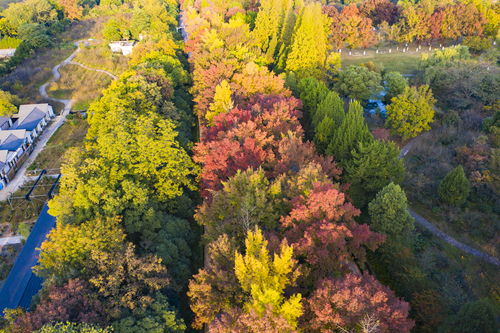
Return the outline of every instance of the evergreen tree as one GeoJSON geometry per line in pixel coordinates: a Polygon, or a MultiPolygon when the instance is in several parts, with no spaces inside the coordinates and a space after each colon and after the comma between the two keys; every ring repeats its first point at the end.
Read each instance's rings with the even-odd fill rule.
{"type": "Polygon", "coordinates": [[[352,151],[352,159],[346,165],[345,171],[346,173],[346,181],[351,184],[349,192],[357,207],[363,207],[385,186],[392,182],[399,183],[403,180],[404,174],[404,167],[403,162],[399,157],[399,148],[392,142],[385,142],[376,140],[366,143],[360,142],[355,150],[352,151]]]}
{"type": "Polygon", "coordinates": [[[400,239],[407,236],[410,231],[414,229],[414,220],[408,212],[407,198],[400,186],[391,182],[391,183],[383,188],[376,196],[374,200],[369,203],[368,210],[371,220],[371,227],[376,231],[384,233],[391,239],[400,239]]]}
{"type": "Polygon", "coordinates": [[[298,17],[295,26],[293,34],[289,53],[286,62],[286,70],[295,72],[301,75],[311,75],[316,77],[320,77],[324,75],[324,71],[326,64],[327,54],[329,47],[327,32],[328,18],[322,12],[322,8],[320,2],[313,2],[308,4],[303,8],[298,17]]]}
{"type": "Polygon", "coordinates": [[[324,153],[326,149],[331,141],[335,133],[336,126],[335,121],[328,116],[323,118],[323,119],[315,129],[314,141],[319,152],[324,153]]]}
{"type": "Polygon", "coordinates": [[[335,87],[337,91],[343,95],[353,99],[366,100],[383,89],[384,88],[380,85],[381,77],[379,73],[370,70],[364,66],[349,66],[348,68],[341,71],[335,87]]]}
{"type": "Polygon", "coordinates": [[[313,127],[317,127],[324,117],[330,117],[334,122],[336,127],[340,126],[345,115],[344,106],[344,102],[335,91],[330,91],[322,101],[318,104],[317,109],[312,119],[313,127]]]}
{"type": "Polygon", "coordinates": [[[464,203],[469,195],[470,187],[469,181],[465,175],[463,167],[459,165],[448,173],[442,181],[440,182],[438,190],[440,198],[445,202],[454,205],[460,205],[464,203]]]}
{"type": "Polygon", "coordinates": [[[233,102],[231,98],[232,93],[231,89],[227,80],[223,80],[220,84],[216,86],[216,89],[213,103],[210,105],[209,110],[206,114],[205,117],[210,125],[213,123],[213,118],[217,115],[221,113],[225,113],[229,111],[233,108],[233,102]]]}
{"type": "Polygon", "coordinates": [[[357,101],[351,101],[348,111],[337,131],[336,131],[331,143],[328,145],[327,152],[328,155],[333,155],[334,159],[335,159],[344,165],[351,159],[351,151],[361,142],[366,143],[372,141],[373,137],[369,130],[364,118],[362,105],[357,101]]]}
{"type": "Polygon", "coordinates": [[[389,102],[392,98],[404,92],[405,88],[408,87],[408,80],[404,77],[398,72],[389,72],[384,75],[384,79],[387,93],[384,97],[385,102],[389,102]]]}

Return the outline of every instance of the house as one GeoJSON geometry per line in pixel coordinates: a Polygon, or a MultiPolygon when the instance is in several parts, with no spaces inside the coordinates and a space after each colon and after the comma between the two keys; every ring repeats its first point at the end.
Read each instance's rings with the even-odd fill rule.
{"type": "Polygon", "coordinates": [[[117,53],[121,53],[125,56],[130,55],[132,52],[135,45],[135,41],[115,41],[108,44],[112,52],[117,53]]]}
{"type": "Polygon", "coordinates": [[[29,104],[19,106],[19,112],[10,117],[0,117],[0,190],[3,189],[8,182],[13,179],[18,168],[27,158],[33,147],[32,145],[48,124],[55,115],[52,108],[49,104],[29,104]]]}
{"type": "Polygon", "coordinates": [[[21,105],[19,108],[19,112],[11,117],[13,121],[12,129],[23,129],[30,132],[30,136],[34,139],[40,134],[50,121],[50,119],[54,117],[54,113],[52,107],[48,104],[30,104],[26,105],[21,105]]]}

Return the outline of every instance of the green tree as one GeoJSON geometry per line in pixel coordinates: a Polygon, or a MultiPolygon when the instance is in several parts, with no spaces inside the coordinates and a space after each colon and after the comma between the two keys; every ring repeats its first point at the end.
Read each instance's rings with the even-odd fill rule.
{"type": "Polygon", "coordinates": [[[111,333],[114,331],[110,328],[101,328],[85,323],[53,323],[45,325],[34,333],[111,333]]]}
{"type": "Polygon", "coordinates": [[[349,106],[349,108],[340,126],[336,131],[327,149],[327,154],[333,156],[335,160],[339,161],[342,165],[346,165],[351,158],[353,149],[357,147],[360,142],[367,143],[373,140],[373,137],[369,130],[364,118],[364,112],[361,104],[357,101],[352,101],[349,106]]]}
{"type": "Polygon", "coordinates": [[[325,116],[315,129],[314,141],[319,152],[324,153],[332,140],[336,131],[337,127],[335,121],[328,116],[325,116]]]}
{"type": "Polygon", "coordinates": [[[340,126],[345,115],[344,106],[344,102],[335,91],[330,91],[319,104],[318,104],[312,120],[313,127],[317,127],[324,117],[330,117],[334,122],[336,127],[340,126]]]}
{"type": "Polygon", "coordinates": [[[139,309],[117,321],[113,322],[112,326],[115,333],[182,333],[186,331],[186,326],[183,320],[177,317],[177,313],[173,307],[169,304],[167,297],[157,292],[154,296],[154,302],[144,309],[139,309]]]}
{"type": "Polygon", "coordinates": [[[403,93],[408,86],[408,80],[404,77],[398,72],[389,72],[384,75],[384,79],[387,93],[384,97],[385,102],[390,102],[392,98],[403,93]]]}
{"type": "Polygon", "coordinates": [[[324,77],[329,46],[327,32],[329,21],[326,15],[322,14],[322,8],[320,2],[312,2],[303,7],[298,17],[296,22],[286,63],[286,70],[295,72],[300,76],[313,76],[318,78],[324,77]]]}
{"type": "Polygon", "coordinates": [[[229,112],[233,107],[234,105],[231,97],[232,93],[231,89],[227,80],[223,80],[220,84],[216,86],[215,94],[213,103],[210,104],[209,109],[206,114],[205,117],[209,125],[213,125],[213,119],[216,115],[229,112]]]}
{"type": "Polygon", "coordinates": [[[466,200],[469,194],[470,190],[470,185],[469,181],[465,175],[463,167],[459,165],[448,173],[443,180],[439,184],[438,192],[441,200],[449,204],[455,205],[459,205],[463,204],[466,200]]]}
{"type": "Polygon", "coordinates": [[[240,170],[232,177],[223,183],[223,190],[214,193],[213,198],[210,202],[204,202],[199,209],[195,217],[199,223],[205,226],[205,237],[209,240],[215,240],[219,235],[224,233],[241,241],[243,240],[249,230],[253,230],[256,225],[271,230],[275,227],[280,215],[280,211],[277,198],[280,193],[280,189],[278,183],[271,185],[262,169],[255,170],[249,169],[242,172],[240,170]]]}
{"type": "Polygon", "coordinates": [[[386,234],[389,238],[394,240],[405,239],[414,228],[414,220],[408,212],[407,198],[400,186],[391,182],[391,183],[384,187],[369,204],[368,209],[371,221],[370,225],[373,230],[386,234]]]}
{"type": "Polygon", "coordinates": [[[391,99],[391,104],[387,106],[387,116],[386,125],[391,128],[392,132],[403,137],[403,139],[408,139],[417,136],[420,132],[431,129],[429,125],[434,119],[434,106],[435,100],[431,90],[428,85],[423,85],[417,88],[415,87],[407,87],[402,94],[391,99]]]}
{"type": "Polygon", "coordinates": [[[349,191],[353,200],[357,207],[363,207],[383,188],[391,182],[398,183],[402,182],[404,175],[404,166],[403,162],[399,157],[400,152],[397,146],[392,142],[387,142],[376,140],[368,142],[360,142],[352,152],[352,157],[350,161],[346,163],[345,170],[346,174],[345,178],[347,182],[351,184],[349,191]]]}
{"type": "Polygon", "coordinates": [[[247,312],[254,311],[262,315],[268,306],[274,312],[287,320],[296,329],[298,318],[303,314],[300,294],[294,294],[287,298],[285,296],[285,288],[294,284],[298,276],[298,273],[295,260],[293,258],[293,248],[284,243],[280,246],[280,253],[271,258],[269,251],[267,248],[268,244],[260,230],[256,229],[255,231],[249,231],[245,243],[246,250],[244,255],[236,252],[235,263],[235,274],[244,292],[248,294],[249,298],[245,304],[245,309],[247,312]]]}
{"type": "Polygon", "coordinates": [[[477,300],[479,301],[470,302],[463,305],[458,312],[443,329],[443,332],[448,333],[467,333],[471,332],[492,333],[498,332],[497,319],[495,312],[495,308],[486,300],[477,300]]]}
{"type": "Polygon", "coordinates": [[[106,23],[103,28],[103,29],[102,33],[104,38],[108,41],[118,41],[122,39],[121,25],[117,19],[113,18],[110,18],[106,23]]]}
{"type": "Polygon", "coordinates": [[[381,85],[381,77],[379,73],[371,71],[364,66],[355,66],[351,65],[346,69],[341,71],[337,82],[335,86],[338,92],[352,99],[366,100],[383,89],[381,85]]]}
{"type": "Polygon", "coordinates": [[[315,113],[319,103],[320,103],[325,99],[329,92],[327,87],[324,82],[313,77],[302,78],[298,83],[297,88],[297,93],[303,103],[303,107],[307,112],[310,119],[313,119],[315,113]]]}

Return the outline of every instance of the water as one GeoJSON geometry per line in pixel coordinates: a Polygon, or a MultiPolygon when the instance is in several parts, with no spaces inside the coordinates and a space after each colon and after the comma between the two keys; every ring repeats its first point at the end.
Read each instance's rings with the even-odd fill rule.
{"type": "Polygon", "coordinates": [[[371,115],[376,114],[380,114],[384,119],[386,116],[386,106],[383,102],[383,98],[387,93],[385,86],[384,89],[375,95],[370,99],[368,101],[365,107],[365,111],[371,115]]]}

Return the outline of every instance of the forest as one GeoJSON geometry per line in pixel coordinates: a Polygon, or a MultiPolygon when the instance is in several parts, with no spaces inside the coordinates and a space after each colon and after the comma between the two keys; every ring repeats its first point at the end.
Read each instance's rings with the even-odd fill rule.
{"type": "MultiPolygon", "coordinates": [[[[98,17],[106,19],[100,32],[106,42],[129,39],[137,42],[122,71],[86,110],[87,131],[82,143],[65,151],[58,194],[47,204],[58,222],[41,247],[35,273],[45,280],[30,309],[7,309],[0,320],[0,332],[164,333],[196,332],[227,333],[384,333],[388,332],[495,333],[500,329],[499,267],[452,246],[418,223],[422,218],[449,236],[493,258],[500,258],[500,48],[500,5],[491,0],[350,0],[328,1],[294,0],[25,0],[8,4],[0,13],[0,42],[17,44],[15,56],[1,63],[0,74],[4,76],[42,49],[50,49],[72,22],[98,17]],[[414,51],[411,67],[388,71],[376,58],[382,53],[394,63],[414,51]],[[367,51],[375,60],[362,60],[367,51]]],[[[14,95],[0,90],[1,109],[11,108],[17,103],[14,95]]]]}

